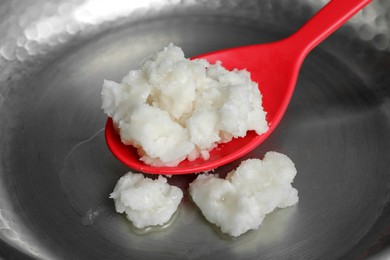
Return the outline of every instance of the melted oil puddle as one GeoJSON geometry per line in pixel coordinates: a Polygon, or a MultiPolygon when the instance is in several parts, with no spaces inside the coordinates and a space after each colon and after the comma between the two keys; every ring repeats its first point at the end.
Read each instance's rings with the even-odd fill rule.
{"type": "Polygon", "coordinates": [[[130,221],[130,227],[132,231],[136,234],[140,235],[144,235],[152,233],[157,232],[163,231],[171,227],[175,221],[178,217],[179,213],[179,208],[178,208],[169,221],[163,225],[150,226],[142,229],[135,227],[130,221]]]}

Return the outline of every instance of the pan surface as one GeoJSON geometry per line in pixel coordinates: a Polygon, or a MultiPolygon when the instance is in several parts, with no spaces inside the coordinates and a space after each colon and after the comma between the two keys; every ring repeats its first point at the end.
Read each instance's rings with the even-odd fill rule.
{"type": "MultiPolygon", "coordinates": [[[[103,79],[119,81],[131,69],[137,68],[144,58],[172,42],[182,48],[188,57],[223,48],[273,41],[291,34],[327,1],[291,0],[210,0],[170,0],[128,1],[114,0],[30,1],[0,1],[0,195],[0,257],[7,259],[305,259],[383,259],[390,256],[388,251],[390,220],[390,1],[376,0],[312,52],[303,65],[291,103],[280,125],[267,141],[244,158],[261,158],[270,150],[286,154],[295,162],[298,172],[293,185],[299,192],[300,201],[296,206],[276,211],[268,215],[259,230],[249,232],[236,239],[226,237],[204,219],[187,194],[188,185],[196,176],[173,176],[169,182],[182,188],[185,194],[174,222],[163,230],[135,231],[124,216],[116,213],[113,203],[108,197],[120,177],[129,170],[113,157],[106,146],[103,130],[106,118],[101,109],[100,95],[103,79]]],[[[237,167],[239,160],[214,171],[222,175],[237,167]]]]}

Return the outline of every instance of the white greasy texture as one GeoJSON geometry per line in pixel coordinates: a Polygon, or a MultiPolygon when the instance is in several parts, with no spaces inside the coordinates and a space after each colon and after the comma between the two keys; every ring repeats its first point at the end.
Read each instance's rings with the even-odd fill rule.
{"type": "Polygon", "coordinates": [[[175,166],[181,161],[187,158],[193,160],[199,157],[209,159],[209,151],[216,147],[218,143],[228,142],[231,138],[244,137],[249,130],[254,130],[258,134],[262,134],[269,128],[265,118],[266,114],[262,107],[262,97],[256,83],[251,80],[249,72],[242,70],[229,71],[222,67],[221,63],[211,64],[202,59],[194,60],[186,59],[181,48],[171,44],[162,51],[157,53],[145,61],[140,69],[131,71],[123,78],[121,83],[105,80],[102,91],[102,107],[107,115],[111,117],[118,128],[122,143],[135,146],[143,161],[148,164],[156,166],[175,166]]]}
{"type": "Polygon", "coordinates": [[[243,161],[237,169],[229,173],[225,179],[218,178],[217,176],[210,174],[201,174],[191,183],[189,189],[192,199],[201,210],[206,219],[220,227],[221,231],[235,237],[240,235],[250,230],[259,228],[265,216],[273,211],[277,208],[284,208],[293,205],[298,202],[298,191],[291,184],[296,174],[296,170],[293,162],[285,155],[275,152],[267,152],[263,160],[255,159],[250,159],[243,161]]]}
{"type": "Polygon", "coordinates": [[[164,225],[171,219],[177,208],[183,196],[182,190],[178,187],[169,185],[166,178],[160,176],[155,180],[149,178],[145,178],[143,174],[137,174],[130,172],[119,179],[113,191],[110,195],[110,198],[114,199],[116,211],[119,213],[126,213],[127,218],[132,222],[134,226],[141,229],[149,226],[164,225]]]}

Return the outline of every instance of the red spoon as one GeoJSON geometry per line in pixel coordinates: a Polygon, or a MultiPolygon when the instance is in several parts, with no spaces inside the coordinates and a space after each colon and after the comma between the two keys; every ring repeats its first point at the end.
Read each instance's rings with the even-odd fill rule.
{"type": "Polygon", "coordinates": [[[297,79],[299,70],[304,59],[311,50],[348,20],[372,0],[332,0],[313,17],[300,29],[289,37],[276,42],[235,48],[213,52],[195,57],[205,59],[212,63],[218,60],[222,61],[223,66],[229,69],[247,69],[251,74],[253,81],[258,82],[263,98],[263,106],[267,114],[267,120],[269,124],[269,130],[263,134],[257,135],[253,132],[248,132],[247,137],[235,139],[228,143],[220,145],[211,151],[209,160],[198,159],[194,161],[185,160],[175,167],[156,167],[147,165],[140,161],[135,148],[122,144],[118,135],[114,130],[110,117],[106,124],[105,138],[109,148],[116,157],[124,164],[136,170],[147,173],[164,174],[181,174],[201,172],[211,170],[241,157],[251,151],[269,136],[279,123],[290,101],[297,79]]]}

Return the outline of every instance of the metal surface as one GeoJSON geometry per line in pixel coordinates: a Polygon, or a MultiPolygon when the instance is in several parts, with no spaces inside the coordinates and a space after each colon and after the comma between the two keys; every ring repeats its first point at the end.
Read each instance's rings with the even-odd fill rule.
{"type": "MultiPolygon", "coordinates": [[[[299,191],[300,201],[296,206],[277,211],[267,216],[260,230],[248,233],[236,239],[227,238],[206,222],[186,194],[176,219],[166,230],[141,234],[133,229],[125,217],[116,213],[112,202],[108,197],[116,182],[128,169],[115,160],[106,147],[102,130],[106,119],[100,108],[100,93],[103,79],[119,80],[130,68],[136,68],[142,59],[172,42],[182,47],[188,56],[228,47],[271,41],[289,35],[314,13],[324,2],[304,0],[187,1],[25,1],[17,0],[0,2],[0,195],[0,256],[6,259],[217,259],[345,259],[389,257],[390,251],[382,250],[388,246],[390,225],[390,72],[390,1],[377,0],[312,52],[304,63],[292,101],[281,124],[266,142],[246,157],[262,157],[268,149],[285,153],[295,162],[298,172],[294,185],[299,191]]],[[[186,190],[188,183],[195,176],[174,176],[169,181],[186,190]]],[[[223,174],[238,165],[238,161],[215,171],[223,174]]]]}

